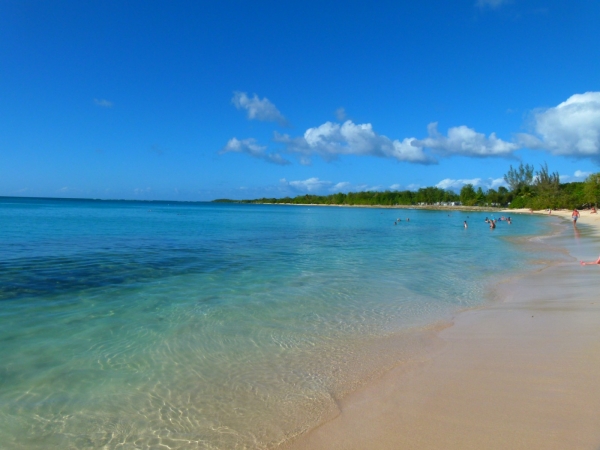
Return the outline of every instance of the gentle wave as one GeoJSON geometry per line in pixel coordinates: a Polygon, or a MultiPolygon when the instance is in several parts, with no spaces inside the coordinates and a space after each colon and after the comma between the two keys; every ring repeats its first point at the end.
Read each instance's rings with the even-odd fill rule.
{"type": "Polygon", "coordinates": [[[105,448],[166,446],[170,448],[270,448],[337,411],[337,399],[377,371],[408,358],[420,336],[409,331],[448,317],[456,310],[483,303],[488,282],[528,266],[525,250],[505,240],[546,232],[544,223],[536,217],[518,217],[510,227],[503,222],[492,233],[483,222],[485,214],[395,210],[236,205],[36,201],[0,201],[0,223],[7,240],[0,250],[0,387],[0,439],[10,448],[105,448]],[[470,222],[469,230],[462,227],[463,219],[470,222]],[[400,214],[403,222],[393,223],[400,214]]]}

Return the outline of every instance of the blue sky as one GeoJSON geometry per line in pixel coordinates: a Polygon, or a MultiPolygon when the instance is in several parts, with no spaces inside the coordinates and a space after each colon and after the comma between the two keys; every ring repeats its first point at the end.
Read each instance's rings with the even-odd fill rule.
{"type": "Polygon", "coordinates": [[[510,165],[546,163],[566,181],[582,180],[588,172],[600,172],[600,2],[592,0],[557,1],[493,0],[381,2],[304,1],[300,2],[265,1],[175,2],[111,1],[99,2],[2,0],[0,10],[0,195],[131,199],[208,200],[225,197],[237,199],[372,189],[413,189],[430,185],[458,189],[467,181],[486,188],[498,186],[510,165]]]}

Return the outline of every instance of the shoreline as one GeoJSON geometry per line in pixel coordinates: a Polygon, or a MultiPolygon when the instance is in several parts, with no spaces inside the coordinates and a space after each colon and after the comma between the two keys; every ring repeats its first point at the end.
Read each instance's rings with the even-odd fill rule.
{"type": "Polygon", "coordinates": [[[270,205],[276,206],[281,205],[285,206],[324,207],[351,208],[363,208],[386,209],[426,210],[439,211],[446,211],[485,212],[504,212],[505,210],[499,207],[489,207],[453,205],[454,206],[446,205],[359,205],[337,204],[312,204],[282,203],[247,203],[247,204],[270,205]]]}
{"type": "MultiPolygon", "coordinates": [[[[600,357],[596,356],[600,347],[600,302],[594,296],[595,267],[582,268],[575,261],[555,263],[524,276],[515,277],[497,285],[491,294],[499,298],[482,306],[457,313],[451,326],[434,333],[444,345],[424,359],[395,367],[341,400],[339,415],[298,437],[282,447],[291,450],[314,449],[415,449],[596,448],[600,445],[600,430],[594,424],[595,413],[600,409],[600,395],[595,388],[595,375],[600,368],[600,357]]],[[[595,235],[600,231],[600,218],[584,210],[578,223],[590,226],[595,235]]],[[[571,211],[552,211],[551,216],[570,219],[571,211]]],[[[505,210],[506,213],[530,214],[529,210],[505,210]]],[[[587,251],[599,253],[598,245],[587,251]]],[[[548,215],[547,210],[533,213],[548,215]]]]}

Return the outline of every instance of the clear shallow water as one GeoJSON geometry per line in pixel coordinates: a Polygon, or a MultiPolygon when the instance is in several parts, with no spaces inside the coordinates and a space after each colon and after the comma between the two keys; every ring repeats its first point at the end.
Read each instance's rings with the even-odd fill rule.
{"type": "Polygon", "coordinates": [[[372,349],[392,338],[411,343],[406,331],[447,317],[456,310],[484,303],[487,283],[527,266],[531,251],[513,243],[520,237],[548,232],[548,222],[539,217],[517,216],[512,227],[502,222],[492,233],[482,221],[487,214],[403,210],[246,205],[72,201],[3,198],[0,203],[0,440],[8,448],[203,448],[267,448],[315,424],[336,407],[336,399],[374,371],[407,357],[406,347],[396,345],[379,352],[372,349]],[[463,229],[462,220],[468,220],[470,229],[463,229]],[[404,219],[394,227],[396,217],[404,219]]]}

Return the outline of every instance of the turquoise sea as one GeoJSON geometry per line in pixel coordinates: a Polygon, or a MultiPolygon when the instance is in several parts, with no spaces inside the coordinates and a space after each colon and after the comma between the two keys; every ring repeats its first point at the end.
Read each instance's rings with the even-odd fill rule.
{"type": "Polygon", "coordinates": [[[335,410],[338,399],[373,374],[410,357],[411,332],[451,317],[456,311],[488,302],[488,285],[529,267],[538,256],[525,244],[528,236],[548,234],[550,225],[543,217],[513,216],[513,226],[501,221],[493,232],[483,221],[490,213],[300,206],[0,198],[0,443],[7,449],[124,449],[128,448],[211,449],[270,448],[313,426],[335,410]]]}

